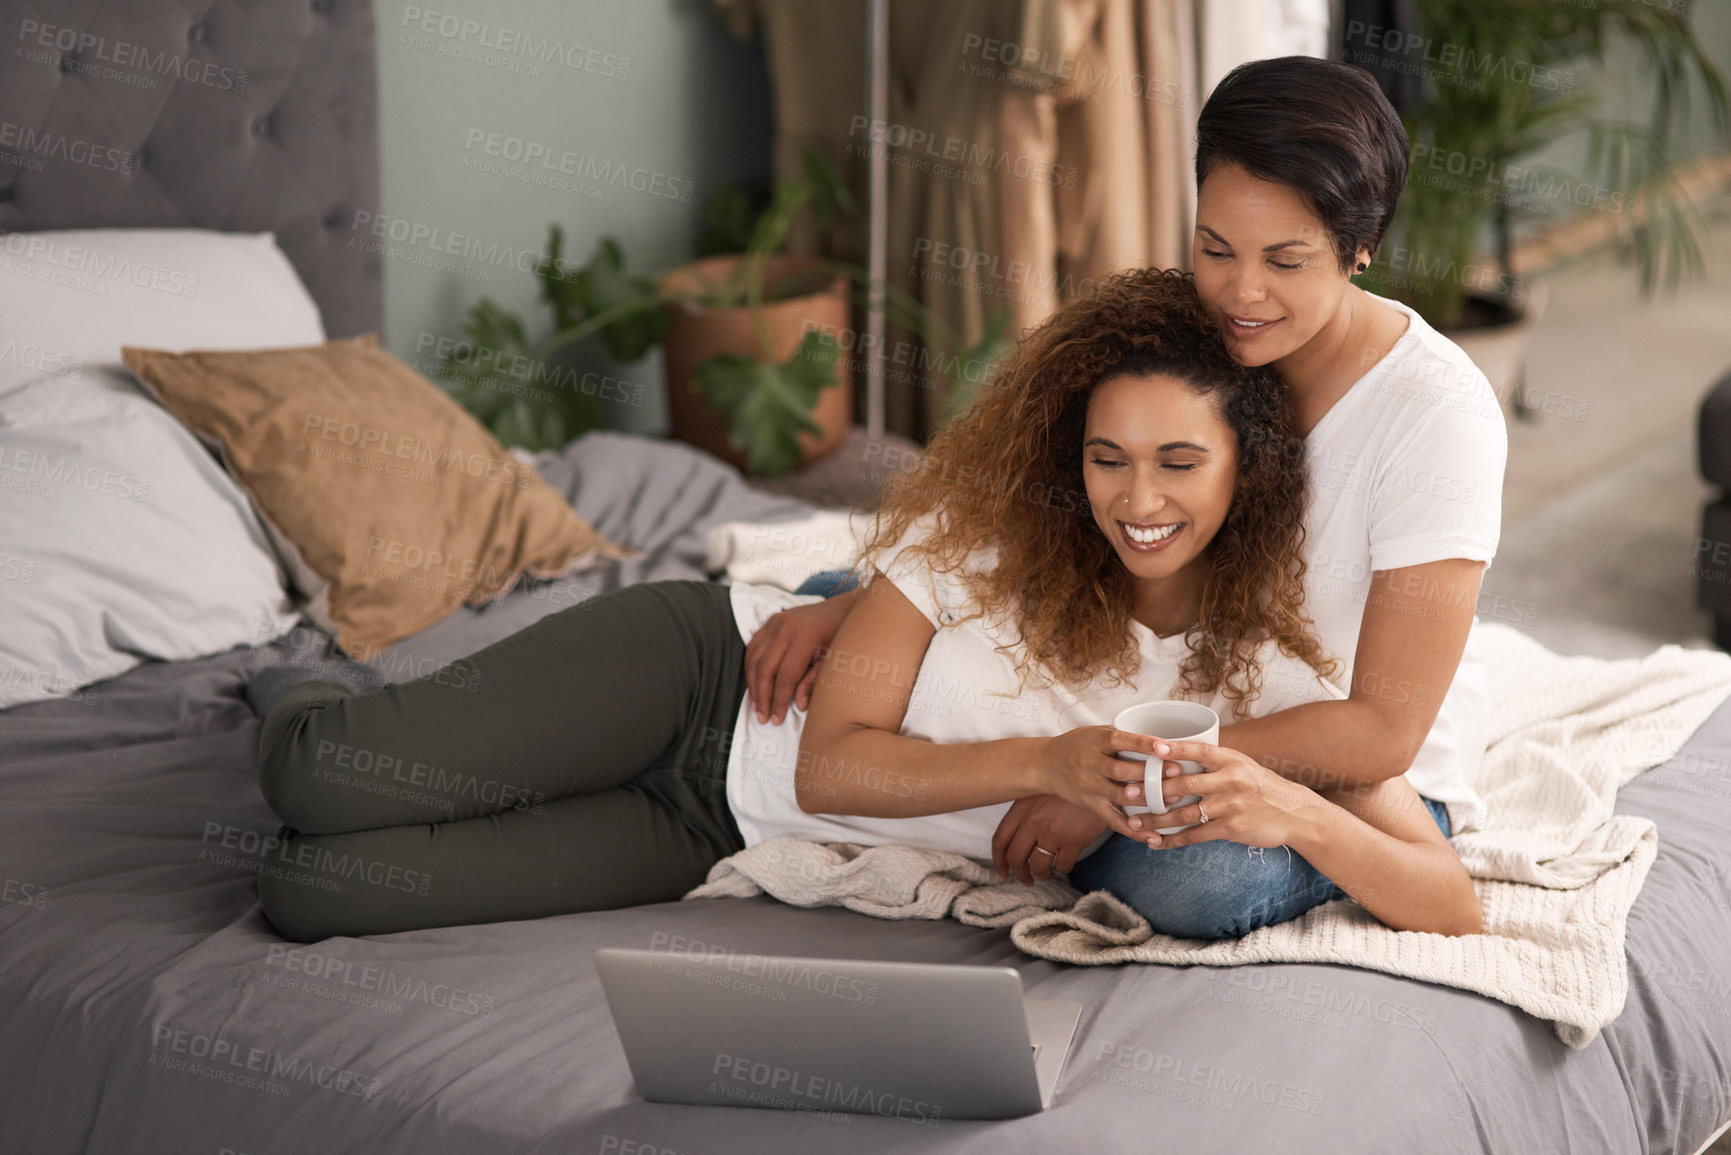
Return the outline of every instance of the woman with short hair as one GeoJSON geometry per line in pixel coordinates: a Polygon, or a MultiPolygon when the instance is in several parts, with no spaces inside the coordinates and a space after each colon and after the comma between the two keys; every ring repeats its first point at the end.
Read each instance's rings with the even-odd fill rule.
{"type": "MultiPolygon", "coordinates": [[[[1349,64],[1289,56],[1243,64],[1220,82],[1200,112],[1196,166],[1198,198],[1192,257],[1198,294],[1234,360],[1278,375],[1311,478],[1305,515],[1308,604],[1322,648],[1339,662],[1339,700],[1308,703],[1223,726],[1219,744],[1249,754],[1291,781],[1324,788],[1368,788],[1402,775],[1456,832],[1482,822],[1482,805],[1472,788],[1488,731],[1489,705],[1483,668],[1471,638],[1480,580],[1498,545],[1506,431],[1495,392],[1467,356],[1408,307],[1352,285],[1381,245],[1406,178],[1408,145],[1400,120],[1369,74],[1349,64]]],[[[1254,878],[1263,854],[1215,835],[1204,844],[1149,850],[1139,822],[1130,835],[1112,838],[1070,873],[1076,886],[1112,890],[1146,913],[1185,905],[1192,880],[1228,871],[1254,878]]],[[[808,689],[814,661],[860,595],[850,593],[773,620],[755,638],[746,663],[755,709],[777,718],[808,689]]],[[[994,843],[998,870],[1028,880],[1062,871],[1103,834],[1109,823],[1052,796],[1017,801],[994,843]]],[[[1219,903],[1220,920],[1198,937],[1230,937],[1295,915],[1341,892],[1291,875],[1297,889],[1271,903],[1278,880],[1246,885],[1239,909],[1219,903]]]]}

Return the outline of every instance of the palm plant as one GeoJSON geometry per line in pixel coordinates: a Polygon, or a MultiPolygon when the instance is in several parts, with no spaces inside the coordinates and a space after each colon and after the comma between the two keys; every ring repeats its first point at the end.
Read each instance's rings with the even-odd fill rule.
{"type": "Polygon", "coordinates": [[[1731,120],[1726,84],[1676,4],[1638,0],[1418,0],[1433,97],[1407,120],[1413,167],[1394,224],[1365,281],[1367,287],[1405,300],[1440,328],[1460,326],[1471,289],[1480,284],[1507,291],[1514,283],[1509,265],[1512,224],[1519,215],[1562,201],[1624,216],[1645,293],[1702,270],[1697,215],[1673,176],[1698,86],[1715,130],[1724,135],[1731,120]],[[1599,93],[1576,83],[1576,69],[1586,64],[1609,68],[1622,45],[1633,48],[1650,80],[1654,114],[1645,125],[1603,113],[1599,93]],[[1585,138],[1585,163],[1580,173],[1518,163],[1549,145],[1579,135],[1585,138]],[[1487,277],[1468,275],[1488,229],[1492,235],[1497,269],[1487,277]]]}

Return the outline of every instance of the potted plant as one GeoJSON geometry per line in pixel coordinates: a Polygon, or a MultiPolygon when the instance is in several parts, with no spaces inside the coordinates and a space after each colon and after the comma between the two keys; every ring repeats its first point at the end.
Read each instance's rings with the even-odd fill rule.
{"type": "Polygon", "coordinates": [[[839,266],[825,259],[782,254],[794,220],[808,208],[824,230],[854,206],[839,169],[810,149],[803,156],[804,179],[780,183],[770,203],[745,230],[749,215],[743,192],[727,189],[707,207],[699,249],[722,250],[662,275],[657,284],[667,323],[665,342],[670,433],[756,474],[775,476],[831,452],[844,441],[852,422],[852,374],[840,370],[838,336],[850,328],[848,278],[839,266]]]}
{"type": "MultiPolygon", "coordinates": [[[[559,348],[597,334],[615,360],[633,362],[658,343],[665,346],[671,433],[760,476],[777,476],[834,450],[846,437],[852,418],[852,383],[836,337],[850,328],[851,289],[867,287],[865,270],[840,262],[781,253],[794,220],[808,210],[825,229],[853,205],[837,168],[818,153],[807,151],[803,180],[784,182],[754,221],[744,192],[725,189],[706,209],[701,247],[726,251],[652,277],[629,272],[620,244],[604,237],[586,263],[574,267],[562,258],[563,233],[555,223],[536,269],[541,299],[554,310],[554,332],[531,344],[522,321],[485,298],[472,308],[464,329],[472,345],[446,358],[440,373],[457,384],[453,395],[509,445],[550,449],[602,424],[599,398],[569,390],[526,397],[520,381],[524,365],[545,367],[559,348]]],[[[912,298],[889,286],[886,295],[892,316],[960,364],[989,364],[1004,352],[1007,312],[995,317],[980,340],[965,349],[956,333],[912,298]]]]}
{"type": "Polygon", "coordinates": [[[1501,0],[1418,0],[1432,92],[1427,104],[1406,119],[1413,154],[1409,180],[1390,233],[1362,282],[1368,289],[1403,300],[1462,345],[1505,397],[1520,377],[1526,340],[1543,302],[1510,268],[1512,222],[1520,215],[1561,203],[1618,213],[1635,248],[1644,291],[1701,268],[1700,254],[1686,201],[1670,174],[1677,156],[1669,138],[1686,126],[1691,81],[1700,81],[1715,128],[1723,133],[1728,122],[1726,85],[1677,6],[1646,0],[1595,0],[1588,4],[1501,0]],[[1650,67],[1655,108],[1650,125],[1614,120],[1598,111],[1599,95],[1574,84],[1575,65],[1605,65],[1618,42],[1638,48],[1650,67]],[[1552,142],[1584,133],[1588,149],[1583,172],[1519,163],[1552,142]],[[1491,259],[1474,263],[1489,233],[1491,259]]]}

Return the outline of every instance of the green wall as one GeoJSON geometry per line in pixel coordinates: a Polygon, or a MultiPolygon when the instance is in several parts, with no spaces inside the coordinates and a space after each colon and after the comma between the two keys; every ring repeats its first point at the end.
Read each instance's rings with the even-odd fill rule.
{"type": "MultiPolygon", "coordinates": [[[[566,257],[582,261],[603,234],[620,239],[634,267],[655,271],[690,259],[702,202],[717,185],[767,178],[771,162],[772,109],[760,42],[734,39],[705,0],[584,0],[570,4],[531,0],[376,0],[379,60],[382,203],[378,219],[360,222],[355,233],[384,247],[385,344],[425,373],[436,364],[440,343],[457,340],[468,308],[483,295],[525,317],[534,338],[551,328],[527,268],[554,220],[566,231],[566,257]]],[[[593,346],[574,350],[573,366],[622,378],[603,393],[639,401],[613,405],[618,427],[653,432],[665,426],[658,353],[638,366],[620,370],[593,346]]]]}

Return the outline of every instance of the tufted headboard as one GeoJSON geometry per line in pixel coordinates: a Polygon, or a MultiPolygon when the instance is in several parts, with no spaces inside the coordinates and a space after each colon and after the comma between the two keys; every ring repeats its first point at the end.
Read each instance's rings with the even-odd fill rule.
{"type": "Polygon", "coordinates": [[[354,214],[378,211],[376,68],[371,0],[0,0],[0,231],[114,227],[194,227],[228,231],[271,231],[319,305],[330,337],[350,336],[381,327],[383,308],[379,254],[352,242],[354,214]]]}

